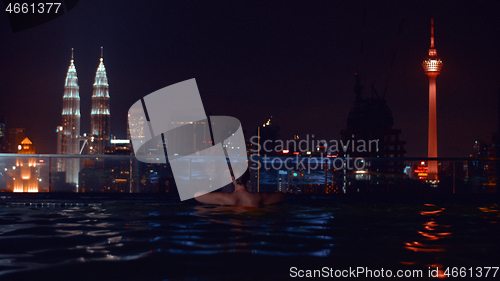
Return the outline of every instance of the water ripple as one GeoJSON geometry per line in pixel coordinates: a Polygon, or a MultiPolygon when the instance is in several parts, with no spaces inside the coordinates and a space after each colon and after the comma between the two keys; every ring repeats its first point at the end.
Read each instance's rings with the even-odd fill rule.
{"type": "Polygon", "coordinates": [[[336,205],[319,207],[286,205],[257,208],[238,208],[175,204],[110,204],[41,207],[28,205],[0,205],[0,239],[2,243],[0,254],[0,275],[27,270],[35,270],[47,267],[58,267],[70,264],[120,262],[158,258],[175,262],[185,256],[191,258],[200,265],[208,263],[214,256],[227,258],[229,263],[236,257],[276,257],[293,259],[303,257],[325,259],[321,265],[353,263],[361,257],[366,261],[409,266],[425,266],[438,263],[446,265],[461,264],[471,259],[470,252],[476,257],[485,257],[498,252],[497,238],[500,234],[500,213],[497,205],[466,206],[406,205],[336,205]]]}

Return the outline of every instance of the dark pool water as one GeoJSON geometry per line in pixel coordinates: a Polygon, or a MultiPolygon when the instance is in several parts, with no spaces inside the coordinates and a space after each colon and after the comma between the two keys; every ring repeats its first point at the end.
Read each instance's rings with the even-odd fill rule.
{"type": "MultiPolygon", "coordinates": [[[[467,267],[500,267],[500,224],[499,207],[494,203],[414,203],[410,204],[368,203],[336,203],[332,200],[291,200],[282,205],[259,208],[214,207],[191,203],[171,202],[152,202],[86,200],[84,204],[77,201],[67,202],[59,200],[7,202],[0,205],[0,279],[11,280],[283,280],[291,277],[290,267],[305,270],[320,270],[325,267],[343,271],[351,267],[364,267],[374,270],[408,270],[421,269],[425,273],[423,278],[407,278],[401,280],[426,280],[429,267],[467,267]]],[[[360,275],[356,280],[372,280],[360,275]]]]}

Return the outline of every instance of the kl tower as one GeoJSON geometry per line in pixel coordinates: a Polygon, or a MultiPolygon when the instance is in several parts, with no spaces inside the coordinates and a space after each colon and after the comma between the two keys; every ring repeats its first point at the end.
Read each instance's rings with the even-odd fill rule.
{"type": "MultiPolygon", "coordinates": [[[[429,78],[429,120],[428,143],[428,157],[437,157],[437,128],[436,105],[436,80],[437,76],[440,72],[443,62],[437,57],[437,52],[434,46],[434,34],[433,19],[431,19],[431,43],[429,51],[429,56],[422,64],[425,71],[429,78]]],[[[434,184],[438,182],[438,168],[437,161],[428,161],[428,180],[434,184]]]]}

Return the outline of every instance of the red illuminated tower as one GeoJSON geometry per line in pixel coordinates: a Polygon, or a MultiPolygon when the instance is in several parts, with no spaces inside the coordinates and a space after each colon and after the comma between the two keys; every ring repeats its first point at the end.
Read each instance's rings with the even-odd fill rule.
{"type": "MultiPolygon", "coordinates": [[[[436,79],[440,71],[443,64],[441,60],[438,58],[436,49],[434,47],[434,34],[433,19],[431,19],[431,45],[429,51],[429,56],[422,64],[425,71],[429,78],[429,121],[428,144],[428,157],[437,157],[437,128],[436,105],[436,79]]],[[[437,182],[438,178],[438,170],[437,161],[428,161],[428,178],[430,181],[437,182]]]]}

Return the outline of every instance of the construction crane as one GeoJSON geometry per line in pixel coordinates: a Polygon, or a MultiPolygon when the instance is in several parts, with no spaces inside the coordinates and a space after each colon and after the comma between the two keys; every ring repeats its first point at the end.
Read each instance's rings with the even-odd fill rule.
{"type": "Polygon", "coordinates": [[[382,93],[382,98],[385,98],[385,96],[387,92],[389,82],[393,68],[395,61],[396,56],[399,44],[400,39],[400,35],[401,35],[404,23],[405,20],[403,19],[400,24],[396,38],[396,42],[394,46],[394,49],[388,74],[386,80],[384,88],[384,90],[382,93]]]}

